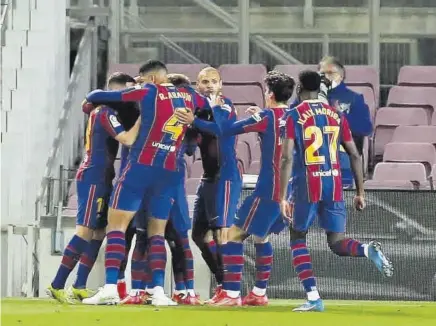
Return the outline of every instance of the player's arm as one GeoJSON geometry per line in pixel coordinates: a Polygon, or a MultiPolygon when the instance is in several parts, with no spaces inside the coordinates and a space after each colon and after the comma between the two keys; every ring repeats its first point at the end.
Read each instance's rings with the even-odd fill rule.
{"type": "Polygon", "coordinates": [[[230,124],[228,123],[217,123],[221,130],[221,134],[224,136],[228,136],[240,134],[253,132],[257,132],[261,133],[266,131],[268,123],[268,118],[267,111],[262,111],[257,113],[256,113],[246,119],[240,120],[230,124]]]}
{"type": "Polygon", "coordinates": [[[281,163],[280,178],[280,190],[281,206],[282,214],[286,217],[291,218],[286,210],[287,206],[287,192],[289,184],[289,180],[291,176],[293,161],[294,142],[295,136],[295,131],[293,121],[289,116],[285,122],[284,130],[282,130],[284,134],[283,138],[281,163]]]}
{"type": "Polygon", "coordinates": [[[108,110],[101,115],[101,121],[102,125],[107,132],[114,138],[122,144],[128,146],[132,145],[136,139],[137,135],[139,131],[140,121],[139,117],[134,126],[128,131],[125,131],[121,123],[117,117],[113,112],[108,110]]]}
{"type": "Polygon", "coordinates": [[[357,209],[364,209],[363,195],[364,197],[363,172],[362,161],[358,151],[352,137],[352,135],[346,118],[344,116],[342,117],[341,128],[342,144],[350,159],[351,168],[353,172],[356,188],[356,194],[355,204],[357,209]],[[356,199],[362,201],[361,203],[357,202],[356,203],[356,199]]]}
{"type": "Polygon", "coordinates": [[[121,90],[105,91],[101,90],[95,90],[89,93],[86,97],[86,101],[91,103],[112,102],[137,102],[142,100],[146,96],[149,91],[149,85],[142,87],[140,85],[128,88],[121,90]]]}

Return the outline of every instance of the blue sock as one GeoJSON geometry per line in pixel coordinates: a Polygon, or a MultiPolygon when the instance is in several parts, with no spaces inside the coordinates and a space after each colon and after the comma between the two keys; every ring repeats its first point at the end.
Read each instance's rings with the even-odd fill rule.
{"type": "Polygon", "coordinates": [[[364,249],[364,245],[358,241],[350,238],[347,238],[340,241],[338,241],[331,245],[331,247],[330,247],[333,252],[339,256],[365,257],[364,249]]]}
{"type": "Polygon", "coordinates": [[[256,281],[255,285],[257,288],[266,289],[269,279],[271,273],[273,257],[273,248],[271,242],[265,242],[267,243],[255,244],[256,254],[256,281]]]}
{"type": "Polygon", "coordinates": [[[105,255],[106,284],[117,284],[119,274],[120,266],[125,256],[125,233],[121,231],[112,231],[107,234],[107,243],[105,255]]]}
{"type": "Polygon", "coordinates": [[[145,289],[144,279],[144,275],[147,263],[146,262],[146,257],[147,237],[146,230],[137,229],[136,234],[136,238],[135,247],[132,255],[131,264],[131,269],[132,289],[141,289],[141,290],[145,289]]]}
{"type": "Polygon", "coordinates": [[[165,244],[165,240],[163,236],[159,235],[156,235],[149,238],[149,253],[148,257],[149,267],[151,272],[152,282],[152,286],[153,288],[157,286],[164,287],[165,270],[167,259],[165,244]]]}
{"type": "Polygon", "coordinates": [[[193,255],[190,247],[188,235],[186,233],[181,239],[183,246],[184,252],[185,266],[184,279],[186,287],[186,288],[191,290],[194,289],[194,266],[193,255]]]}
{"type": "Polygon", "coordinates": [[[307,247],[305,239],[299,239],[297,240],[291,241],[291,246],[292,260],[295,271],[306,292],[310,292],[316,289],[316,280],[314,276],[310,254],[307,247]]]}
{"type": "Polygon", "coordinates": [[[97,240],[93,239],[89,244],[86,251],[81,256],[77,273],[77,277],[73,287],[77,289],[81,289],[86,288],[86,285],[90,271],[91,271],[98,256],[99,251],[103,241],[101,240],[97,240]]]}
{"type": "Polygon", "coordinates": [[[243,244],[235,242],[229,242],[221,247],[222,251],[223,261],[225,271],[224,273],[223,290],[240,291],[241,289],[242,272],[244,263],[243,248],[243,244]]]}
{"type": "Polygon", "coordinates": [[[80,258],[82,254],[87,248],[89,243],[85,240],[76,235],[75,234],[68,244],[64,251],[62,259],[61,264],[54,279],[52,283],[52,287],[56,289],[64,289],[66,281],[69,275],[76,265],[80,258]]]}

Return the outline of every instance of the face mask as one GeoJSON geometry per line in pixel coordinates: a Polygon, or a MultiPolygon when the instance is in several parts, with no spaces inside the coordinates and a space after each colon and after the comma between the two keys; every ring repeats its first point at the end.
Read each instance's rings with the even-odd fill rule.
{"type": "Polygon", "coordinates": [[[330,87],[335,88],[341,83],[335,81],[332,81],[332,86],[330,87]]]}

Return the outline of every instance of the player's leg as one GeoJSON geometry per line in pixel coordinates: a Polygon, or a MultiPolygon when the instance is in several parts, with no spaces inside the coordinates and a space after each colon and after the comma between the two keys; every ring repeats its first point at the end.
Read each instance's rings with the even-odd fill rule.
{"type": "Polygon", "coordinates": [[[69,275],[76,265],[82,255],[88,248],[96,223],[97,210],[98,206],[97,201],[101,187],[94,184],[89,184],[79,181],[77,182],[78,204],[78,208],[75,234],[66,247],[63,254],[62,260],[55,277],[47,290],[47,294],[61,302],[66,302],[68,299],[64,290],[65,284],[69,275]]]}
{"type": "Polygon", "coordinates": [[[147,168],[138,164],[133,164],[129,162],[122,173],[114,188],[110,201],[110,205],[108,213],[107,242],[105,253],[105,269],[106,275],[105,282],[105,286],[97,292],[94,296],[82,301],[85,304],[95,305],[104,304],[115,304],[119,303],[119,297],[117,289],[117,284],[120,267],[125,255],[126,242],[125,235],[126,230],[135,213],[139,208],[147,187],[149,187],[148,172],[147,168]],[[138,183],[137,180],[147,180],[143,183],[138,183]]]}
{"type": "Polygon", "coordinates": [[[317,212],[318,204],[313,204],[302,201],[297,201],[293,203],[293,221],[290,230],[290,246],[292,258],[292,263],[295,271],[307,295],[307,302],[292,310],[301,312],[308,311],[316,311],[320,312],[324,310],[324,306],[317,289],[316,280],[314,275],[311,257],[307,245],[307,231],[312,224],[316,216],[317,212]]]}
{"type": "Polygon", "coordinates": [[[133,219],[127,228],[125,235],[126,241],[125,256],[121,264],[117,282],[117,289],[120,299],[122,300],[127,297],[127,286],[125,280],[125,271],[127,266],[128,258],[134,236],[136,232],[136,228],[132,226],[133,219]]]}
{"type": "Polygon", "coordinates": [[[167,254],[165,246],[165,231],[171,209],[174,202],[175,194],[178,186],[181,182],[182,176],[178,173],[166,171],[161,171],[165,184],[165,188],[156,190],[155,195],[150,202],[150,217],[148,221],[148,239],[149,243],[148,258],[152,280],[153,291],[152,304],[159,306],[178,305],[164,294],[164,290],[165,268],[167,260],[167,254]]]}
{"type": "Polygon", "coordinates": [[[266,295],[266,291],[272,268],[273,256],[273,248],[271,242],[269,241],[269,237],[264,238],[260,238],[256,236],[254,237],[256,256],[255,268],[256,270],[256,278],[255,285],[252,290],[247,296],[243,298],[242,303],[243,305],[256,306],[264,306],[268,304],[268,299],[266,295]]]}
{"type": "Polygon", "coordinates": [[[345,202],[323,202],[320,206],[320,211],[319,213],[321,226],[326,230],[328,244],[331,250],[338,256],[361,257],[366,257],[373,262],[379,271],[387,277],[391,277],[393,274],[393,266],[391,261],[385,256],[381,250],[381,246],[379,242],[374,240],[366,244],[360,242],[354,239],[345,236],[346,216],[345,202]]]}
{"type": "Polygon", "coordinates": [[[105,195],[97,200],[97,216],[96,229],[94,230],[92,239],[86,251],[82,255],[79,263],[76,280],[72,286],[68,290],[68,295],[80,301],[93,295],[95,291],[86,288],[88,278],[98,256],[101,246],[106,235],[107,216],[109,201],[112,189],[112,184],[106,188],[105,195]]]}
{"type": "MultiPolygon", "coordinates": [[[[183,299],[183,304],[194,305],[202,304],[199,299],[194,290],[194,264],[193,257],[188,236],[188,232],[191,227],[191,220],[189,216],[189,211],[184,182],[180,184],[177,193],[176,199],[170,214],[170,223],[174,231],[174,235],[182,250],[182,257],[183,261],[181,265],[183,266],[183,279],[186,290],[186,294],[183,299]]],[[[181,285],[178,286],[182,289],[181,285]]],[[[176,284],[176,290],[177,288],[177,282],[176,284]]]]}
{"type": "MultiPolygon", "coordinates": [[[[214,202],[214,194],[215,184],[203,181],[199,186],[197,190],[197,196],[194,205],[193,219],[192,234],[192,238],[194,242],[200,250],[203,258],[212,273],[215,277],[219,290],[222,283],[222,273],[217,273],[218,269],[217,260],[217,252],[216,243],[213,236],[212,229],[211,231],[209,221],[212,217],[208,216],[208,211],[206,210],[206,206],[212,206],[214,202]]],[[[213,212],[213,218],[216,215],[213,212]]],[[[208,208],[209,212],[212,208],[208,208]]]]}
{"type": "MultiPolygon", "coordinates": [[[[187,294],[186,289],[184,273],[185,265],[183,247],[180,238],[175,230],[172,221],[171,217],[166,227],[165,238],[170,248],[171,254],[173,272],[175,287],[174,292],[173,290],[172,300],[180,304],[182,303],[187,294]]],[[[171,214],[174,210],[174,205],[171,212],[171,214]]],[[[173,218],[172,214],[169,215],[173,218]]]]}
{"type": "Polygon", "coordinates": [[[95,291],[88,289],[86,286],[89,275],[94,265],[99,253],[102,244],[106,234],[105,228],[99,228],[94,231],[92,239],[89,244],[87,249],[82,255],[80,259],[77,273],[76,280],[73,284],[69,291],[69,295],[80,301],[93,295],[95,291]]]}

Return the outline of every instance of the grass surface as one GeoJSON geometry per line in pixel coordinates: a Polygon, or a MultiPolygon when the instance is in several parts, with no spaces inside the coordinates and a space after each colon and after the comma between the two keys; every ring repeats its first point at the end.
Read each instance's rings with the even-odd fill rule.
{"type": "Polygon", "coordinates": [[[38,299],[6,299],[1,301],[1,326],[89,326],[93,325],[104,326],[165,326],[241,326],[245,325],[256,326],[270,326],[282,325],[309,326],[313,325],[326,326],[373,326],[382,325],[391,326],[413,325],[425,326],[436,325],[436,303],[410,302],[335,301],[325,301],[326,309],[325,313],[293,313],[290,309],[302,303],[301,301],[273,300],[268,307],[233,308],[192,307],[182,306],[167,308],[157,308],[149,306],[102,306],[62,305],[52,300],[38,299]]]}

